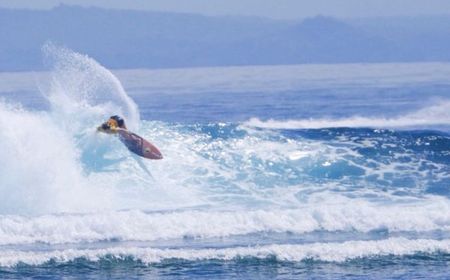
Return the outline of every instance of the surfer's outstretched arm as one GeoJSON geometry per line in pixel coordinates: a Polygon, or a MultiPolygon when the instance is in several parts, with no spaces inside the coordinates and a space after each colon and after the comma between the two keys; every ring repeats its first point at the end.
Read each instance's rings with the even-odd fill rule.
{"type": "Polygon", "coordinates": [[[99,132],[102,132],[112,134],[116,133],[121,130],[127,130],[126,128],[125,121],[120,117],[116,115],[115,116],[111,116],[107,121],[97,128],[98,133],[99,132]]]}

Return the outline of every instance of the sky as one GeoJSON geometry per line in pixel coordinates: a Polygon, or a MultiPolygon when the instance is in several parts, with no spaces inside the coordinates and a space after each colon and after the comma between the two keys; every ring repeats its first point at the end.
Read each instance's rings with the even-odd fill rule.
{"type": "Polygon", "coordinates": [[[195,13],[207,15],[237,15],[258,16],[279,19],[299,19],[319,15],[317,14],[345,18],[400,16],[437,15],[450,14],[450,0],[125,0],[27,0],[0,0],[0,7],[38,9],[49,9],[61,3],[72,5],[95,6],[109,8],[180,12],[195,13]]]}

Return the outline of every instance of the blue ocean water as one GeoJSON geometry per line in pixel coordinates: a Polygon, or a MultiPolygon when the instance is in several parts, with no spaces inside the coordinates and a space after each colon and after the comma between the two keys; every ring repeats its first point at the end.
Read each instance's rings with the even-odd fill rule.
{"type": "Polygon", "coordinates": [[[44,51],[51,69],[44,73],[0,73],[0,194],[0,278],[167,279],[191,278],[198,279],[286,278],[345,279],[447,279],[450,271],[450,64],[365,64],[274,66],[149,70],[145,69],[110,71],[89,57],[48,45],[44,51]],[[131,129],[158,145],[165,158],[160,161],[147,161],[134,156],[114,137],[95,133],[95,127],[114,113],[123,115],[131,129]]]}

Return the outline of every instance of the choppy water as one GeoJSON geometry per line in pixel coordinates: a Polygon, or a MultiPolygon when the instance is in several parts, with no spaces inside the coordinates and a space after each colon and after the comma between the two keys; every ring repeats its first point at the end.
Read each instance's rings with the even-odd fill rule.
{"type": "Polygon", "coordinates": [[[48,45],[44,50],[52,71],[45,73],[0,73],[0,159],[0,278],[44,277],[123,278],[329,278],[342,279],[417,278],[447,278],[450,272],[450,64],[389,64],[253,67],[165,70],[129,70],[112,73],[90,58],[48,45]],[[95,127],[113,113],[125,116],[131,129],[156,144],[166,157],[161,161],[146,161],[133,156],[114,137],[96,134],[95,127]]]}

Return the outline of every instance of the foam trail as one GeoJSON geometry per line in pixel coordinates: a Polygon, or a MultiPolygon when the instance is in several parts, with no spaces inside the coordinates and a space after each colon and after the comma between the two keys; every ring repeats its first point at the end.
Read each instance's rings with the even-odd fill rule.
{"type": "Polygon", "coordinates": [[[245,125],[254,127],[278,129],[312,129],[321,128],[344,127],[364,127],[387,128],[423,128],[448,127],[450,124],[450,101],[444,101],[439,104],[423,108],[417,111],[393,118],[373,117],[364,117],[356,116],[340,119],[314,119],[292,120],[272,120],[263,121],[256,118],[253,118],[246,122],[245,125]]]}
{"type": "Polygon", "coordinates": [[[331,262],[342,262],[352,259],[386,256],[405,256],[417,254],[450,253],[450,240],[446,239],[442,240],[419,239],[413,240],[402,238],[390,238],[385,240],[373,241],[348,241],[341,243],[317,243],[297,245],[273,245],[253,247],[242,247],[218,249],[165,249],[130,247],[121,247],[102,249],[72,249],[37,252],[32,251],[4,250],[0,256],[0,267],[10,267],[19,264],[40,265],[52,260],[60,263],[72,261],[79,258],[83,258],[95,262],[107,257],[120,260],[130,257],[148,264],[160,262],[164,260],[183,260],[188,261],[219,260],[226,261],[251,257],[261,259],[274,257],[279,261],[294,261],[315,260],[331,262]]]}

